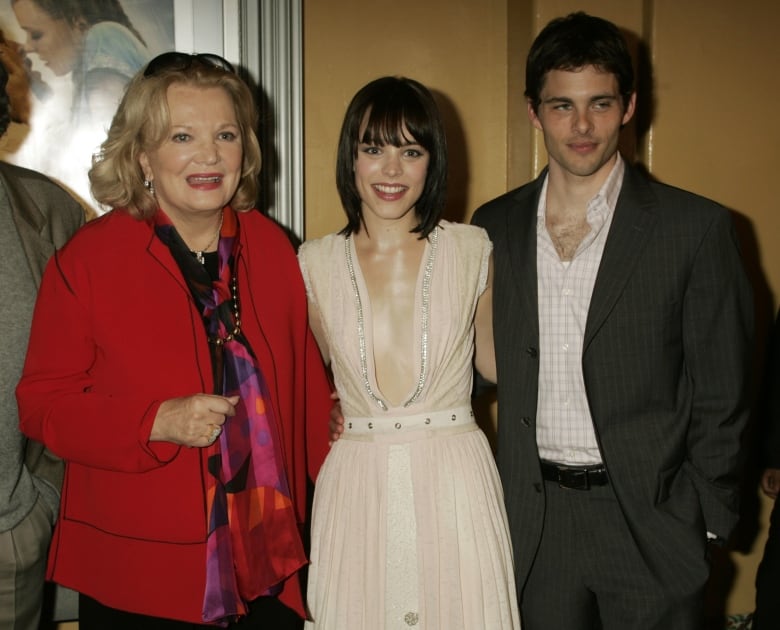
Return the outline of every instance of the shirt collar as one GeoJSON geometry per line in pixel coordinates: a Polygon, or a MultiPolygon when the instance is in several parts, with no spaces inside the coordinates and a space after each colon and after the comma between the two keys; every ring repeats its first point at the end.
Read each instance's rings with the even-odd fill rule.
{"type": "Polygon", "coordinates": [[[606,205],[608,214],[614,212],[622,186],[625,172],[625,164],[619,152],[616,155],[616,160],[612,170],[606,180],[597,194],[589,204],[589,212],[596,203],[601,202],[606,205]]]}
{"type": "MultiPolygon", "coordinates": [[[[588,221],[592,223],[595,218],[601,223],[614,212],[622,187],[625,171],[625,164],[619,151],[611,172],[600,189],[588,204],[588,221]]],[[[543,223],[546,210],[546,200],[549,177],[549,172],[543,182],[537,209],[537,219],[543,223]]]]}

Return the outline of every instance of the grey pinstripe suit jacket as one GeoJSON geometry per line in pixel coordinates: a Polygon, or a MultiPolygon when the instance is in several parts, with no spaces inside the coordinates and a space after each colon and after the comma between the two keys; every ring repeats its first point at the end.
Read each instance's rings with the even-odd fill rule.
{"type": "MultiPolygon", "coordinates": [[[[740,435],[747,419],[746,384],[754,324],[752,294],[741,261],[729,211],[709,200],[650,180],[627,163],[624,180],[593,291],[585,333],[582,362],[588,399],[602,455],[625,518],[650,569],[672,589],[696,590],[706,579],[706,531],[727,537],[737,521],[737,482],[740,435]]],[[[541,535],[545,502],[535,437],[539,357],[536,263],[536,210],[545,172],[539,178],[480,207],[472,221],[486,228],[494,244],[494,327],[498,374],[498,458],[513,539],[518,588],[524,585],[541,535]]]]}

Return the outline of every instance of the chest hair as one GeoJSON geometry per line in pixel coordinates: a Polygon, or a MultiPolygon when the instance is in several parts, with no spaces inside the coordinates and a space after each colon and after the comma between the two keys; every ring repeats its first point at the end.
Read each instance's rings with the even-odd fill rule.
{"type": "Polygon", "coordinates": [[[561,261],[571,261],[581,243],[591,230],[591,228],[585,217],[552,217],[548,216],[546,220],[546,227],[558,255],[561,261]]]}

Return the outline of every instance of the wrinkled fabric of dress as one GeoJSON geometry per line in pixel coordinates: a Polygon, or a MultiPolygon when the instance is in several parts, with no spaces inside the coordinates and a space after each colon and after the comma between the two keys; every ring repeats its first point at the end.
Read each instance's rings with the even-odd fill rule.
{"type": "Polygon", "coordinates": [[[303,244],[299,256],[309,297],[321,313],[345,422],[345,432],[331,449],[315,484],[308,603],[313,621],[306,622],[309,630],[389,630],[415,628],[430,630],[514,630],[520,627],[509,533],[501,486],[489,443],[474,421],[470,405],[475,310],[478,298],[485,289],[491,245],[484,231],[473,226],[444,222],[429,237],[417,279],[415,313],[421,314],[409,323],[409,345],[398,350],[415,352],[416,381],[404,405],[381,407],[376,400],[383,400],[374,369],[371,303],[351,239],[336,234],[303,244]]]}

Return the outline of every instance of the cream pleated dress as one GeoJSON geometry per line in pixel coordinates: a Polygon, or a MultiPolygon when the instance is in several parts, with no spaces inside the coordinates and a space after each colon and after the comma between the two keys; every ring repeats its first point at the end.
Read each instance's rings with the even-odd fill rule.
{"type": "Polygon", "coordinates": [[[415,385],[401,405],[393,406],[382,397],[374,370],[371,303],[351,238],[335,234],[303,244],[299,256],[309,297],[320,311],[345,421],[345,433],[332,447],[316,481],[313,515],[311,561],[307,601],[313,621],[306,626],[320,630],[511,630],[520,628],[510,540],[500,481],[487,440],[474,421],[470,405],[475,305],[485,288],[491,245],[483,229],[444,221],[429,235],[417,280],[415,318],[409,322],[409,347],[415,354],[415,385]]]}

